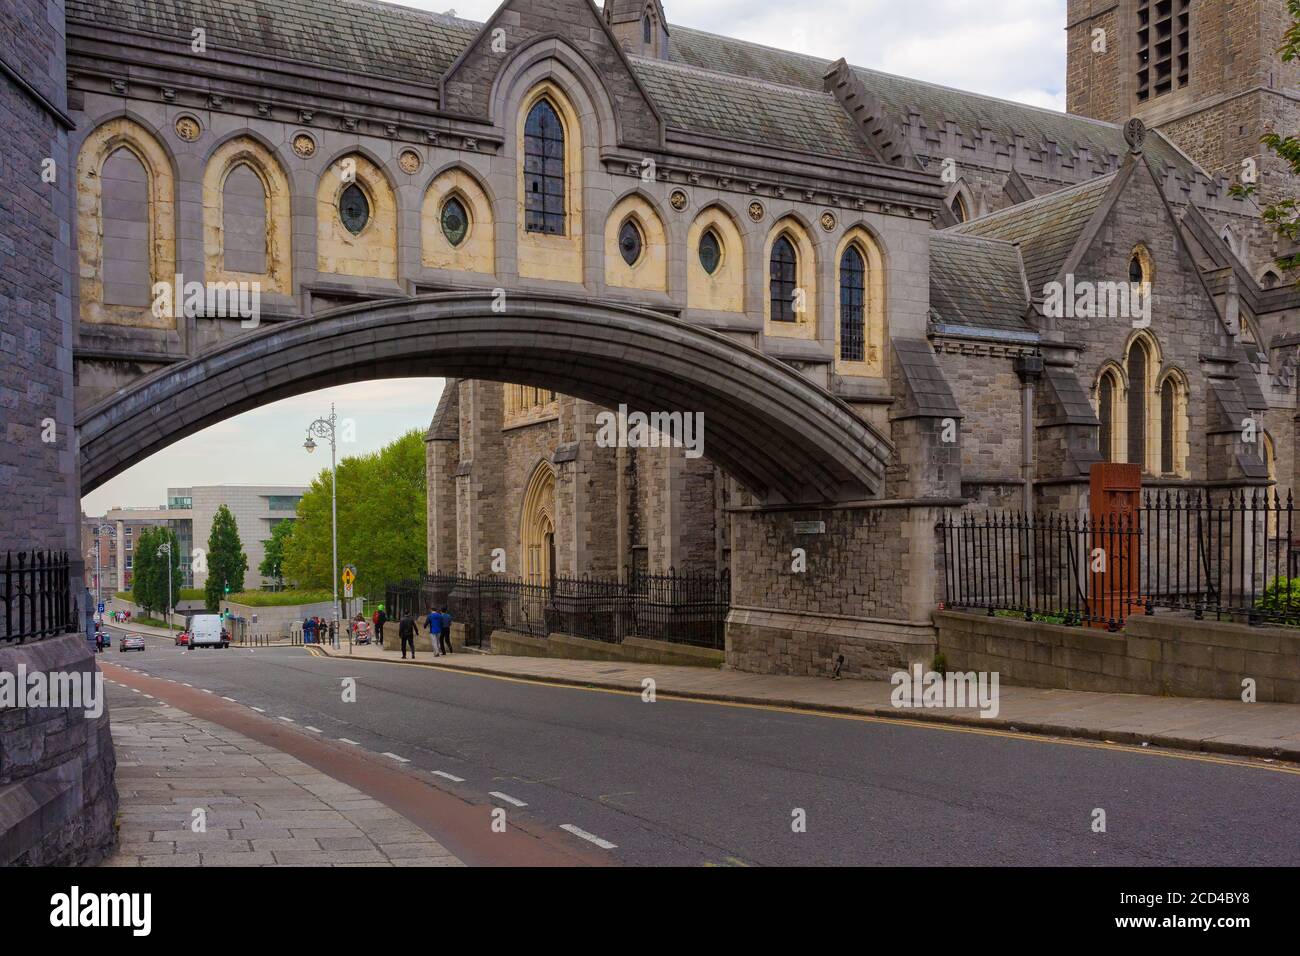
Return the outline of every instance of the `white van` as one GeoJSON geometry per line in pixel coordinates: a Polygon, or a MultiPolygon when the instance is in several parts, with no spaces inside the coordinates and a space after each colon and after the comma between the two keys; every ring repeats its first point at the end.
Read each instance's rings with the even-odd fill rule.
{"type": "Polygon", "coordinates": [[[190,648],[205,647],[214,647],[227,648],[229,644],[229,638],[222,626],[222,617],[217,614],[197,614],[190,617],[189,628],[190,639],[189,644],[190,648]]]}

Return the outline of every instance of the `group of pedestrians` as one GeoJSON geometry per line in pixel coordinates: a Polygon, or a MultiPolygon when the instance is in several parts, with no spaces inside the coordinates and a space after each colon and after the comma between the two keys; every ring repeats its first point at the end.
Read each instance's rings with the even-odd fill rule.
{"type": "Polygon", "coordinates": [[[304,643],[323,643],[330,639],[330,622],[323,617],[307,617],[303,623],[303,629],[304,643]]]}
{"type": "MultiPolygon", "coordinates": [[[[450,636],[452,616],[445,607],[440,609],[431,607],[425,619],[425,628],[430,635],[434,656],[438,657],[452,653],[450,636]]],[[[401,655],[404,660],[409,645],[411,658],[415,658],[414,640],[419,627],[412,613],[408,611],[401,618],[399,624],[399,635],[401,642],[401,655]]]]}

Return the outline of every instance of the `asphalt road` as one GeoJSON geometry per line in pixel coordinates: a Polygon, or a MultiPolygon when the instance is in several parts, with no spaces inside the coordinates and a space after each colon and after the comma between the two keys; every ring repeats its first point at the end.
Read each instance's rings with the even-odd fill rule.
{"type": "Polygon", "coordinates": [[[455,794],[494,802],[535,824],[576,827],[611,844],[614,861],[634,865],[1300,865],[1300,774],[1281,765],[1226,763],[1179,754],[742,707],[679,701],[643,702],[639,696],[530,683],[410,666],[313,657],[301,647],[186,651],[161,640],[149,639],[145,653],[110,653],[109,660],[211,691],[336,740],[410,761],[405,766],[455,794]],[[343,701],[343,679],[356,680],[356,702],[343,701]],[[1104,810],[1106,833],[1093,832],[1097,809],[1104,810]]]}

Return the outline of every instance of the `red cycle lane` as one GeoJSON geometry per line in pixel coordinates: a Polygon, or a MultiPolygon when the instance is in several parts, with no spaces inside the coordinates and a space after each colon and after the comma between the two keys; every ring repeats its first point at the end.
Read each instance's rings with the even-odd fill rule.
{"type": "Polygon", "coordinates": [[[469,866],[610,866],[617,862],[582,845],[564,833],[531,820],[520,821],[515,810],[504,833],[492,832],[492,803],[476,803],[446,791],[367,752],[354,747],[303,733],[216,695],[101,662],[106,677],[152,696],[193,716],[218,724],[290,755],[381,802],[427,832],[469,866]]]}

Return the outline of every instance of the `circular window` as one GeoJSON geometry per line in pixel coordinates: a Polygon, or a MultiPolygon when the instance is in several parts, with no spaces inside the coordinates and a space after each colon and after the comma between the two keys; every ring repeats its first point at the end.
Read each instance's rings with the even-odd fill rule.
{"type": "Polygon", "coordinates": [[[370,214],[370,204],[363,190],[354,183],[346,187],[340,198],[339,205],[340,218],[345,227],[354,235],[359,235],[368,222],[370,214]]]}
{"type": "Polygon", "coordinates": [[[641,258],[643,247],[643,238],[640,230],[634,221],[629,218],[621,226],[619,234],[619,247],[620,253],[627,265],[632,266],[641,258]]]}
{"type": "Polygon", "coordinates": [[[722,254],[721,244],[714,230],[708,230],[702,236],[699,243],[699,257],[702,266],[708,275],[714,274],[720,265],[722,254]]]}
{"type": "Polygon", "coordinates": [[[459,246],[466,237],[469,224],[469,217],[463,204],[459,199],[452,197],[443,205],[441,216],[441,228],[445,237],[452,246],[459,246]]]}

